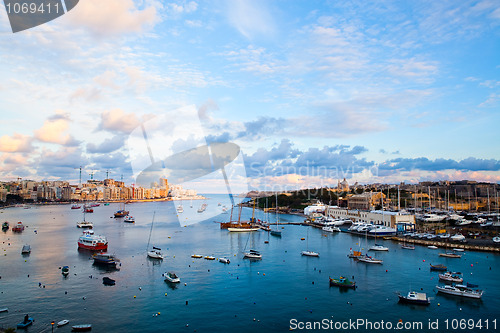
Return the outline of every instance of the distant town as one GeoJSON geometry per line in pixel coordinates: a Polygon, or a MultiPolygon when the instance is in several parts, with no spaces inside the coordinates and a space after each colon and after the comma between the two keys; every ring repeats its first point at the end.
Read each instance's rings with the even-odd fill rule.
{"type": "Polygon", "coordinates": [[[158,182],[154,182],[149,188],[146,188],[132,184],[127,186],[124,182],[111,179],[97,180],[91,179],[77,185],[71,184],[67,181],[60,180],[54,181],[44,181],[24,180],[19,178],[17,181],[0,182],[0,203],[7,204],[17,202],[33,203],[54,202],[97,201],[152,200],[164,200],[184,198],[198,199],[203,197],[197,195],[196,190],[183,189],[181,185],[177,185],[169,184],[167,179],[161,178],[158,182]]]}

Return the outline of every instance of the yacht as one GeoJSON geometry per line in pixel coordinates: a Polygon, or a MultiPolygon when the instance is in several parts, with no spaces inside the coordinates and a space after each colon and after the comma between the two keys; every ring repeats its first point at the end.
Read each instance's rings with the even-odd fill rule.
{"type": "Polygon", "coordinates": [[[258,251],[254,250],[249,250],[249,252],[245,252],[244,254],[244,258],[251,259],[262,259],[262,255],[258,251]]]}
{"type": "Polygon", "coordinates": [[[399,295],[401,294],[398,295],[399,299],[400,302],[405,303],[409,303],[423,305],[428,305],[430,304],[430,300],[425,293],[419,293],[414,291],[410,291],[407,296],[399,295]]]}
{"type": "Polygon", "coordinates": [[[326,227],[322,227],[322,230],[326,232],[339,232],[341,231],[339,227],[335,226],[324,226],[326,227]]]}
{"type": "Polygon", "coordinates": [[[375,244],[375,245],[370,247],[369,250],[376,251],[389,251],[389,248],[379,244],[375,244]]]}
{"type": "Polygon", "coordinates": [[[483,291],[481,290],[474,290],[466,286],[462,285],[457,285],[453,286],[447,285],[443,285],[445,286],[436,286],[437,291],[443,293],[452,295],[472,298],[479,299],[482,297],[483,291]]]}
{"type": "Polygon", "coordinates": [[[367,254],[364,256],[359,257],[356,259],[360,262],[369,263],[378,264],[382,264],[384,260],[373,258],[367,254]]]}
{"type": "Polygon", "coordinates": [[[319,253],[312,251],[303,251],[300,253],[304,256],[319,257],[319,253]]]}
{"type": "Polygon", "coordinates": [[[99,235],[95,235],[93,231],[91,230],[87,230],[79,237],[78,242],[78,247],[82,249],[93,250],[107,250],[108,243],[106,237],[99,235]]]}
{"type": "Polygon", "coordinates": [[[465,236],[461,235],[463,234],[458,233],[450,237],[450,240],[455,241],[465,241],[465,236]]]}
{"type": "Polygon", "coordinates": [[[445,272],[447,273],[439,274],[439,279],[444,281],[456,283],[461,283],[463,282],[463,278],[457,274],[459,274],[460,273],[445,272]]]}
{"type": "Polygon", "coordinates": [[[370,230],[369,229],[369,234],[374,235],[380,236],[384,236],[395,235],[397,230],[393,228],[382,225],[377,225],[370,230]]]}
{"type": "Polygon", "coordinates": [[[152,259],[158,259],[162,260],[164,258],[162,253],[161,252],[161,248],[158,248],[153,246],[152,250],[147,252],[147,256],[152,259]]]}

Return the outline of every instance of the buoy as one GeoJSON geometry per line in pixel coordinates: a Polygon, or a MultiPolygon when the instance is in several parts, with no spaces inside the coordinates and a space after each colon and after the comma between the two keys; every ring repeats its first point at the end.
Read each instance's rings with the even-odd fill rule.
{"type": "Polygon", "coordinates": [[[185,286],[187,286],[187,283],[184,283],[185,286]]]}
{"type": "Polygon", "coordinates": [[[160,315],[162,313],[159,312],[156,314],[160,315]]]}
{"type": "Polygon", "coordinates": [[[188,301],[186,299],[186,305],[188,305],[188,301]]]}
{"type": "Polygon", "coordinates": [[[142,290],[141,286],[140,288],[139,286],[139,290],[142,290]]]}
{"type": "Polygon", "coordinates": [[[134,298],[136,298],[135,294],[133,297],[134,298]]]}
{"type": "Polygon", "coordinates": [[[167,293],[165,293],[164,296],[167,296],[167,293]]]}
{"type": "Polygon", "coordinates": [[[265,276],[265,273],[263,273],[263,276],[265,276]]]}
{"type": "Polygon", "coordinates": [[[436,304],[439,306],[440,306],[440,303],[436,304]]]}

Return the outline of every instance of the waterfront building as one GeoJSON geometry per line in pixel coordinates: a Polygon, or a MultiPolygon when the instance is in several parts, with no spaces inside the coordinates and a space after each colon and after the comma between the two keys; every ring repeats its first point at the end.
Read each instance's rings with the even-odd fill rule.
{"type": "Polygon", "coordinates": [[[362,222],[382,225],[400,230],[413,230],[415,225],[415,215],[404,212],[396,212],[377,210],[366,211],[364,210],[354,210],[333,206],[327,206],[325,215],[337,219],[349,219],[355,222],[362,222]]]}
{"type": "Polygon", "coordinates": [[[353,196],[348,197],[348,208],[352,210],[373,210],[376,206],[381,204],[381,196],[385,201],[385,195],[380,192],[364,192],[366,193],[351,195],[353,196]]]}

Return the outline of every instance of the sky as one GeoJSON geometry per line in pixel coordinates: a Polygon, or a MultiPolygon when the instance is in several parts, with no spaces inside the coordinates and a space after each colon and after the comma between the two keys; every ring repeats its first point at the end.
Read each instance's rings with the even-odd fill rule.
{"type": "Polygon", "coordinates": [[[497,0],[457,1],[242,1],[80,0],[77,7],[51,22],[13,34],[5,9],[0,7],[0,179],[70,180],[77,183],[81,165],[84,179],[109,177],[133,183],[146,165],[178,152],[208,144],[230,142],[240,146],[240,155],[236,162],[245,166],[237,181],[248,183],[250,189],[266,189],[274,185],[287,189],[336,185],[345,177],[349,183],[413,183],[429,180],[470,180],[500,182],[500,5],[497,0]],[[172,134],[167,138],[150,140],[152,145],[166,148],[153,159],[141,141],[142,153],[137,153],[136,146],[146,122],[149,129],[172,134]]]}

